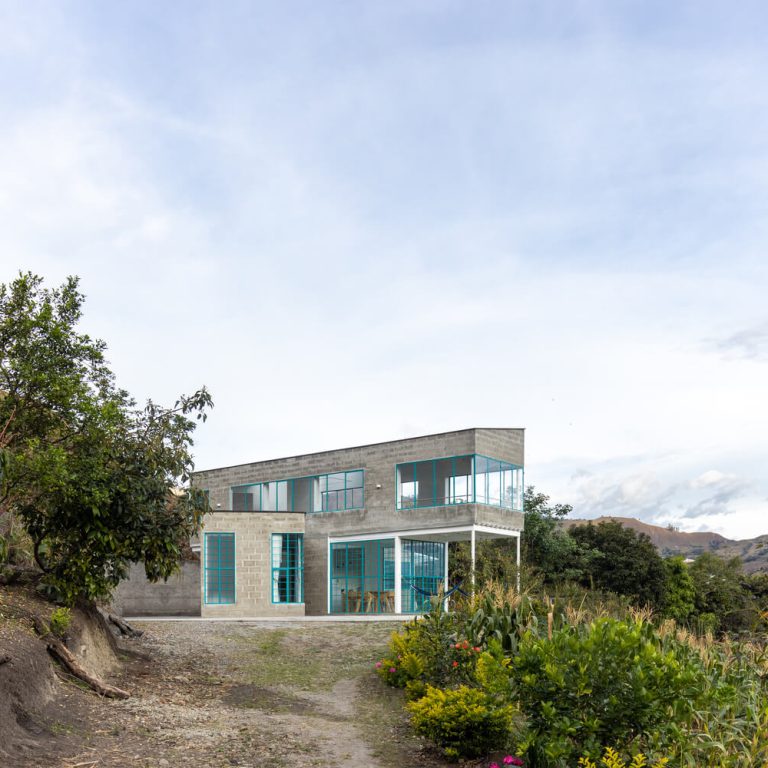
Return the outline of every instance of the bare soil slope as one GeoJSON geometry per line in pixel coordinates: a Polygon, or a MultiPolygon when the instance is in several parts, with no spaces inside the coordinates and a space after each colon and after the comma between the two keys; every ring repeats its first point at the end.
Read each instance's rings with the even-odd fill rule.
{"type": "MultiPolygon", "coordinates": [[[[19,619],[0,619],[0,652],[14,655],[14,663],[0,666],[0,767],[9,768],[160,768],[182,766],[201,768],[280,768],[299,765],[321,768],[401,768],[415,764],[427,768],[447,768],[448,764],[429,745],[413,735],[403,708],[403,693],[385,687],[373,670],[396,623],[331,623],[135,622],[145,636],[121,644],[121,664],[109,675],[106,667],[98,669],[107,680],[131,693],[128,700],[103,699],[56,675],[41,640],[19,619]]],[[[93,641],[81,633],[70,644],[86,646],[84,661],[99,665],[93,641]]]]}
{"type": "MultiPolygon", "coordinates": [[[[35,633],[28,615],[36,614],[47,620],[54,606],[38,598],[32,590],[0,587],[0,657],[9,659],[0,666],[0,764],[5,768],[55,766],[61,753],[74,752],[79,748],[80,733],[88,727],[94,697],[77,685],[73,684],[51,659],[44,643],[35,633]]],[[[109,675],[117,663],[112,641],[103,629],[82,611],[75,610],[68,638],[69,647],[88,668],[99,676],[109,675]]]]}

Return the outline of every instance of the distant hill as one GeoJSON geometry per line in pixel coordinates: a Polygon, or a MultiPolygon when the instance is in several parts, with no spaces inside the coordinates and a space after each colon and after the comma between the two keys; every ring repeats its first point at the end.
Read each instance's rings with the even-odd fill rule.
{"type": "Polygon", "coordinates": [[[617,517],[602,517],[591,520],[567,519],[562,522],[565,527],[613,520],[648,535],[663,557],[675,555],[694,558],[704,552],[711,552],[725,558],[738,556],[743,560],[745,572],[768,571],[768,534],[753,539],[741,540],[730,540],[717,533],[705,532],[685,532],[648,524],[633,518],[617,517]]]}

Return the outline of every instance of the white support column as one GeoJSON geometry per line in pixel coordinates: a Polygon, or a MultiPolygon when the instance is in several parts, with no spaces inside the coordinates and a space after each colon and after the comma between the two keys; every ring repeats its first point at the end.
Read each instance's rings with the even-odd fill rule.
{"type": "Polygon", "coordinates": [[[394,607],[395,614],[402,614],[402,581],[401,577],[402,573],[402,539],[397,535],[394,540],[394,588],[395,592],[394,607]]]}
{"type": "Polygon", "coordinates": [[[516,586],[518,594],[520,593],[521,585],[521,575],[520,571],[521,565],[521,534],[519,531],[516,538],[516,561],[517,567],[516,586]]]}
{"type": "Polygon", "coordinates": [[[475,575],[476,559],[476,534],[474,524],[471,530],[471,593],[474,597],[476,579],[475,575]]]}
{"type": "Polygon", "coordinates": [[[330,616],[332,612],[332,569],[333,567],[331,555],[331,546],[330,537],[326,537],[326,552],[327,572],[326,577],[327,599],[327,612],[330,616]]]}
{"type": "MultiPolygon", "coordinates": [[[[445,548],[444,565],[444,593],[447,593],[449,589],[449,542],[444,543],[445,548]]],[[[450,599],[446,597],[443,604],[444,610],[448,610],[449,605],[448,604],[450,599]]]]}

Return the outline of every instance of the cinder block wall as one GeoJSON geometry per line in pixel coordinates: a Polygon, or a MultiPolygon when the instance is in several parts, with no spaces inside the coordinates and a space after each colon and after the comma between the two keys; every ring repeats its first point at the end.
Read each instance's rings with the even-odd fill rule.
{"type": "MultiPolygon", "coordinates": [[[[477,453],[506,461],[520,466],[524,464],[524,430],[477,428],[240,465],[194,473],[195,486],[208,490],[212,508],[228,509],[230,505],[230,488],[236,485],[271,481],[358,469],[365,470],[365,509],[307,514],[305,526],[305,605],[307,615],[327,614],[328,563],[327,563],[328,537],[371,534],[478,524],[521,530],[524,520],[520,513],[473,504],[406,510],[396,510],[396,464],[477,453]]],[[[226,530],[210,528],[210,521],[227,515],[249,529],[258,519],[272,517],[275,513],[218,513],[206,519],[206,530],[226,530]]],[[[210,606],[211,610],[221,614],[219,606],[210,606]]]]}
{"type": "Polygon", "coordinates": [[[113,594],[112,603],[113,609],[120,614],[130,616],[200,616],[200,563],[196,561],[187,561],[182,564],[181,570],[166,581],[152,583],[147,580],[143,563],[136,563],[131,566],[128,578],[120,583],[113,594]]]}
{"type": "MultiPolygon", "coordinates": [[[[304,605],[273,604],[271,600],[271,534],[276,533],[304,533],[304,515],[291,513],[261,513],[255,514],[224,512],[216,512],[206,517],[204,533],[221,532],[235,533],[235,604],[205,604],[204,578],[197,583],[202,617],[227,617],[234,618],[272,616],[304,616],[304,605]]],[[[204,545],[200,556],[204,564],[205,550],[204,545]]]]}

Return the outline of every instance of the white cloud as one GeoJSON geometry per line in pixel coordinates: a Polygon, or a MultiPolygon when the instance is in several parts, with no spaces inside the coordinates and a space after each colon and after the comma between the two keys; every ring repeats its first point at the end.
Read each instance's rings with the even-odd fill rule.
{"type": "MultiPolygon", "coordinates": [[[[441,22],[424,6],[318,12],[308,7],[303,22],[245,5],[226,11],[206,4],[182,17],[153,8],[151,29],[133,5],[56,13],[52,5],[21,5],[0,16],[0,36],[16,88],[0,88],[6,118],[0,126],[0,280],[28,267],[56,282],[71,271],[82,276],[88,330],[107,339],[120,382],[137,394],[166,400],[205,381],[218,405],[196,440],[201,467],[480,424],[527,426],[527,480],[586,514],[635,514],[647,519],[763,529],[767,489],[763,467],[768,369],[754,363],[765,358],[766,226],[761,205],[768,191],[768,103],[764,90],[765,45],[727,45],[696,16],[695,30],[669,9],[668,38],[641,34],[622,12],[599,13],[583,4],[552,25],[510,6],[464,14],[457,5],[441,22]]],[[[730,13],[722,22],[747,35],[730,13]]]]}

